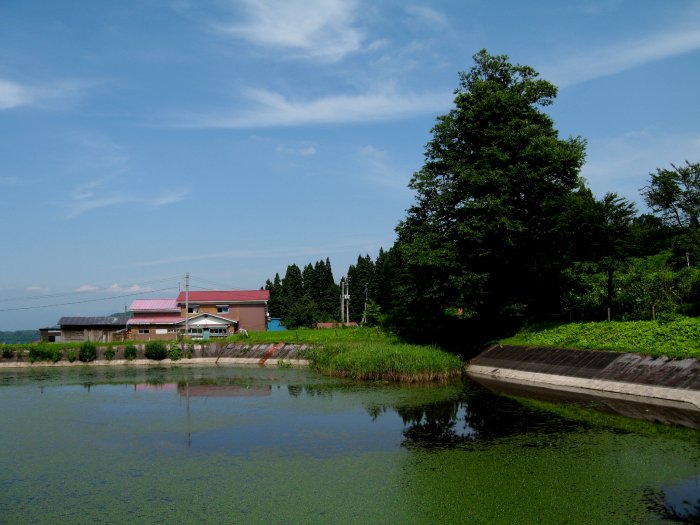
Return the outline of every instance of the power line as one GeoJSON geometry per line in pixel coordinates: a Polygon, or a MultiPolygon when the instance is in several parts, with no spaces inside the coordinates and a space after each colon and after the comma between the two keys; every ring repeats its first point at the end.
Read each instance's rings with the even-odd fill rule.
{"type": "MultiPolygon", "coordinates": [[[[56,292],[58,293],[40,295],[9,298],[0,298],[0,302],[21,301],[32,301],[57,297],[62,297],[86,293],[87,291],[74,290],[69,292],[56,292]]],[[[135,283],[130,286],[146,286],[146,285],[179,280],[182,276],[173,276],[175,277],[170,277],[141,282],[142,283],[135,283]]],[[[142,293],[147,293],[151,290],[143,290],[142,293]]]]}
{"type": "Polygon", "coordinates": [[[101,298],[85,299],[85,300],[45,305],[38,305],[34,306],[0,309],[0,312],[4,312],[26,310],[45,308],[78,304],[93,302],[106,301],[126,297],[138,296],[161,291],[171,290],[175,288],[174,286],[155,290],[150,290],[137,292],[133,293],[116,295],[108,297],[101,298]]]}
{"type": "Polygon", "coordinates": [[[236,289],[236,288],[229,285],[216,282],[210,280],[197,277],[190,276],[191,282],[192,280],[215,286],[218,288],[215,289],[222,290],[220,289],[227,290],[236,289]]]}

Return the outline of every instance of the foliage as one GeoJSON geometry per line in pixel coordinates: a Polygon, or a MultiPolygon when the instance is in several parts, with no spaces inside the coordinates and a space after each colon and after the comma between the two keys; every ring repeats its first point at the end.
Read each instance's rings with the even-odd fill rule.
{"type": "Polygon", "coordinates": [[[116,353],[113,347],[109,347],[104,351],[104,356],[106,360],[111,361],[114,359],[116,353]]]}
{"type": "Polygon", "coordinates": [[[58,362],[63,357],[63,353],[61,349],[51,344],[42,343],[42,344],[33,345],[29,352],[29,360],[33,363],[37,361],[47,361],[58,362]]]}
{"type": "Polygon", "coordinates": [[[19,330],[17,331],[0,331],[0,344],[32,343],[40,339],[40,334],[38,330],[19,330]]]}
{"type": "Polygon", "coordinates": [[[129,344],[125,347],[124,352],[124,358],[127,360],[133,360],[135,359],[137,355],[137,351],[136,347],[132,344],[129,344]]]}
{"type": "Polygon", "coordinates": [[[68,350],[67,353],[67,357],[68,361],[72,363],[75,362],[76,358],[77,358],[77,354],[75,350],[68,350]]]}
{"type": "Polygon", "coordinates": [[[149,341],[145,343],[144,351],[144,355],[147,359],[156,360],[160,361],[168,357],[168,349],[166,345],[161,341],[149,341]]]}
{"type": "Polygon", "coordinates": [[[171,344],[167,355],[169,359],[173,361],[177,361],[181,359],[182,357],[182,351],[178,344],[174,343],[172,344],[171,344]]]}
{"type": "Polygon", "coordinates": [[[558,347],[633,352],[657,357],[664,356],[675,359],[692,358],[700,359],[700,318],[662,316],[658,321],[623,321],[558,324],[541,324],[527,327],[511,338],[503,339],[500,343],[533,346],[558,347]]]}
{"type": "Polygon", "coordinates": [[[6,359],[11,359],[14,355],[14,351],[13,349],[8,347],[9,348],[3,348],[2,353],[2,357],[6,359]]]}
{"type": "Polygon", "coordinates": [[[378,342],[358,344],[343,342],[325,344],[321,347],[313,349],[308,355],[315,369],[326,374],[350,377],[357,379],[376,379],[413,382],[441,380],[461,374],[462,362],[458,357],[433,347],[386,342],[378,342]]]}
{"type": "Polygon", "coordinates": [[[578,175],[584,157],[584,141],[579,138],[560,140],[550,117],[539,108],[552,104],[557,88],[542,79],[531,67],[509,64],[507,55],[493,56],[483,50],[474,56],[475,64],[468,73],[461,73],[453,110],[439,118],[426,149],[424,166],[411,180],[409,187],[416,192],[416,202],[397,228],[398,238],[396,246],[407,265],[412,287],[403,289],[410,322],[423,327],[429,338],[444,332],[456,318],[477,320],[475,327],[487,325],[493,329],[518,320],[528,313],[550,310],[559,300],[558,277],[565,240],[557,238],[558,218],[566,208],[568,197],[580,183],[578,175]]]}
{"type": "Polygon", "coordinates": [[[95,360],[97,356],[97,349],[95,344],[88,341],[82,342],[79,348],[78,359],[82,362],[90,362],[95,360]]]}
{"type": "Polygon", "coordinates": [[[679,166],[671,165],[673,169],[657,169],[656,173],[652,173],[650,184],[643,189],[642,193],[646,203],[653,211],[661,216],[666,222],[682,228],[700,228],[700,163],[691,164],[687,160],[685,166],[679,166]]]}

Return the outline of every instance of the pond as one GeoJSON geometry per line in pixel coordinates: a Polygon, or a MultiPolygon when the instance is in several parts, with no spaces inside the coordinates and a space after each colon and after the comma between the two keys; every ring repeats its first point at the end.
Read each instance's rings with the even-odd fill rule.
{"type": "Polygon", "coordinates": [[[700,517],[700,431],[610,416],[594,411],[499,395],[466,380],[444,385],[408,386],[327,378],[306,370],[226,367],[180,368],[81,367],[4,371],[0,372],[0,523],[260,523],[283,524],[330,523],[643,523],[696,522],[700,517]]]}

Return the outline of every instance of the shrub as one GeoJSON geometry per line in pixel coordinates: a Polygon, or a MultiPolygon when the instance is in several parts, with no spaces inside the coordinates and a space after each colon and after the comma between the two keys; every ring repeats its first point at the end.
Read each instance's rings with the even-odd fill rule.
{"type": "Polygon", "coordinates": [[[157,360],[159,361],[165,359],[168,355],[168,350],[166,346],[163,342],[159,341],[150,341],[145,344],[144,354],[147,359],[157,360]]]}
{"type": "Polygon", "coordinates": [[[189,360],[190,359],[193,357],[193,349],[192,345],[188,345],[190,344],[186,345],[186,356],[189,360]]]}
{"type": "Polygon", "coordinates": [[[136,358],[137,352],[136,347],[132,344],[130,344],[125,347],[124,352],[124,358],[127,360],[133,360],[136,358]]]}
{"type": "Polygon", "coordinates": [[[177,344],[173,343],[170,347],[170,349],[168,353],[168,358],[173,361],[181,360],[182,356],[182,352],[180,348],[177,344]]]}
{"type": "Polygon", "coordinates": [[[14,351],[13,350],[8,348],[4,348],[2,352],[2,354],[3,358],[7,359],[11,359],[14,355],[14,351]]]}
{"type": "Polygon", "coordinates": [[[115,357],[115,350],[111,347],[110,347],[106,349],[104,355],[107,360],[110,361],[115,357]]]}
{"type": "Polygon", "coordinates": [[[68,361],[72,363],[73,362],[76,360],[77,356],[75,350],[69,350],[67,353],[67,357],[68,361]]]}
{"type": "Polygon", "coordinates": [[[95,360],[97,356],[97,350],[95,344],[90,342],[85,341],[80,345],[78,357],[80,361],[85,362],[89,362],[95,360]]]}
{"type": "Polygon", "coordinates": [[[51,361],[55,363],[62,358],[62,352],[60,349],[50,345],[39,344],[31,347],[29,350],[29,360],[33,363],[36,361],[51,361]]]}

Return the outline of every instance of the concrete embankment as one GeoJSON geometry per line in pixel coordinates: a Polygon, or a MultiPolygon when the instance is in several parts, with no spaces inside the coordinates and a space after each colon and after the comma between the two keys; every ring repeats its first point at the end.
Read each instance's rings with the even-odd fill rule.
{"type": "Polygon", "coordinates": [[[676,360],[657,358],[628,353],[580,350],[557,348],[540,348],[500,345],[495,345],[470,361],[467,371],[471,378],[493,389],[517,395],[541,397],[544,390],[552,392],[551,398],[562,398],[573,395],[602,399],[613,411],[639,418],[640,413],[649,419],[680,423],[687,426],[700,427],[700,361],[694,359],[676,360]]]}

